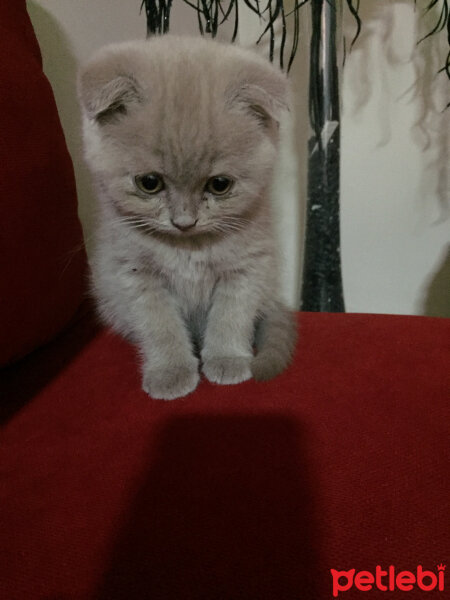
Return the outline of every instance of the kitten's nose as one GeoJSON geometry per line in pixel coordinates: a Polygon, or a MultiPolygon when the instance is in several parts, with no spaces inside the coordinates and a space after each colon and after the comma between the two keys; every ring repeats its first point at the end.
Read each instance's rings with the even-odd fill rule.
{"type": "Polygon", "coordinates": [[[196,225],[198,219],[193,220],[191,217],[180,217],[175,220],[172,219],[171,222],[176,228],[182,231],[184,231],[188,230],[192,228],[196,225]]]}

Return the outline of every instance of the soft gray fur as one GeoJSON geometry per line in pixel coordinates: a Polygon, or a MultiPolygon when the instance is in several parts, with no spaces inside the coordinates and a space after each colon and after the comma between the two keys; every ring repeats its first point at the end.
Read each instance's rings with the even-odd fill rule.
{"type": "Polygon", "coordinates": [[[200,369],[209,381],[227,385],[253,378],[260,380],[274,377],[286,367],[293,353],[296,330],[292,315],[279,300],[278,269],[268,194],[278,146],[278,118],[287,104],[287,80],[279,70],[248,50],[202,38],[165,37],[108,46],[97,53],[81,72],[79,90],[84,116],[85,153],[97,185],[99,206],[95,252],[91,260],[93,289],[104,320],[139,346],[143,359],[143,387],[153,398],[172,399],[191,393],[199,383],[200,369]],[[146,194],[136,186],[135,176],[155,172],[164,178],[165,188],[156,194],[146,194]],[[226,176],[234,182],[230,191],[220,197],[205,188],[210,177],[226,176]]]}

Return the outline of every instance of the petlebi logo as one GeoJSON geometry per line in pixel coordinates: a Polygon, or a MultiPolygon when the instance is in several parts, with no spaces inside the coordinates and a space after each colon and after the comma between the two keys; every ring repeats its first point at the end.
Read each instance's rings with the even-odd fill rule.
{"type": "Polygon", "coordinates": [[[424,570],[423,565],[418,565],[415,571],[401,571],[397,572],[395,566],[390,566],[385,569],[377,565],[374,572],[368,571],[362,571],[356,572],[355,568],[347,571],[331,569],[333,597],[337,597],[341,594],[353,588],[363,591],[370,591],[376,589],[382,591],[410,591],[415,588],[427,592],[435,590],[444,591],[445,581],[445,567],[442,563],[436,566],[436,571],[424,570]]]}

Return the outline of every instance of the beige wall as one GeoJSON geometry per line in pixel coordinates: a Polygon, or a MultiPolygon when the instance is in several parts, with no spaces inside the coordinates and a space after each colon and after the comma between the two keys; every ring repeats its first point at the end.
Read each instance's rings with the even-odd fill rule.
{"type": "MultiPolygon", "coordinates": [[[[345,296],[348,311],[450,315],[450,215],[448,177],[448,112],[443,115],[445,77],[432,78],[444,58],[445,43],[427,42],[416,49],[418,13],[414,13],[413,3],[402,0],[378,0],[361,2],[365,26],[361,39],[347,58],[343,86],[342,193],[342,247],[345,296]]],[[[45,70],[53,87],[68,144],[75,166],[82,219],[88,244],[92,219],[92,191],[82,159],[79,113],[75,91],[77,65],[102,44],[145,36],[145,17],[139,14],[139,0],[29,0],[27,4],[42,50],[45,70]]],[[[302,30],[300,51],[292,72],[294,88],[294,111],[284,124],[285,138],[274,194],[280,240],[284,257],[283,288],[285,295],[294,307],[298,302],[299,270],[298,249],[301,245],[306,173],[304,150],[307,134],[307,55],[303,51],[307,44],[307,31],[302,30]]],[[[195,14],[180,1],[174,3],[172,30],[178,33],[197,33],[195,14]]],[[[243,10],[241,16],[240,42],[251,46],[261,24],[243,10]]],[[[353,24],[346,19],[346,31],[353,24]]]]}
{"type": "MultiPolygon", "coordinates": [[[[446,58],[445,35],[425,42],[417,48],[416,42],[425,32],[418,29],[420,11],[414,12],[413,2],[383,0],[378,2],[361,2],[365,27],[361,39],[348,58],[343,86],[342,207],[342,233],[343,271],[348,310],[382,312],[450,315],[450,256],[449,121],[450,113],[443,110],[448,100],[448,83],[444,74],[434,77],[446,58]]],[[[418,9],[424,4],[418,0],[418,9]]]]}

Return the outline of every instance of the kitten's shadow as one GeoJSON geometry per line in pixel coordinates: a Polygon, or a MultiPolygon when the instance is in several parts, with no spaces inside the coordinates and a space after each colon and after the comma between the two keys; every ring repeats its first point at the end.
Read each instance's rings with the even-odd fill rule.
{"type": "Polygon", "coordinates": [[[222,598],[279,598],[284,600],[322,597],[319,590],[320,576],[310,477],[305,459],[305,435],[298,422],[283,414],[259,415],[255,414],[190,414],[169,419],[160,432],[148,461],[152,466],[143,480],[131,506],[126,510],[123,529],[118,539],[102,586],[96,596],[97,600],[154,598],[194,600],[222,598]]]}

